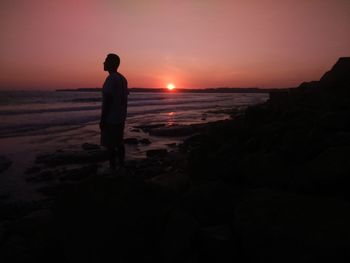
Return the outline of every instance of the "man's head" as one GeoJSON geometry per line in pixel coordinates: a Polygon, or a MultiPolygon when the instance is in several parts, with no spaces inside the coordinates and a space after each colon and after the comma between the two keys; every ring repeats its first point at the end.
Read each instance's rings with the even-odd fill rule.
{"type": "Polygon", "coordinates": [[[120,64],[120,59],[118,55],[114,54],[110,53],[112,54],[108,54],[105,60],[104,65],[104,70],[107,71],[116,71],[118,68],[120,64]]]}

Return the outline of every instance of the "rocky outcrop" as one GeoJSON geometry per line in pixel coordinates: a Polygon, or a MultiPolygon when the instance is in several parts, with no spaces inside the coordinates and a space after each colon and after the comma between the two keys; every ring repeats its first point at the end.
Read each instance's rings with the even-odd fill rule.
{"type": "Polygon", "coordinates": [[[166,155],[167,153],[167,149],[150,149],[152,150],[148,150],[146,153],[147,157],[161,157],[166,155]]]}
{"type": "Polygon", "coordinates": [[[304,82],[300,84],[299,89],[304,90],[314,90],[318,92],[322,89],[331,89],[329,90],[338,89],[336,90],[342,89],[349,90],[350,82],[350,57],[342,57],[338,59],[338,60],[332,68],[323,75],[319,81],[304,82]]]}
{"type": "Polygon", "coordinates": [[[330,88],[345,88],[349,89],[350,83],[350,57],[343,57],[338,60],[331,70],[325,73],[320,80],[319,83],[321,87],[330,88]]]}

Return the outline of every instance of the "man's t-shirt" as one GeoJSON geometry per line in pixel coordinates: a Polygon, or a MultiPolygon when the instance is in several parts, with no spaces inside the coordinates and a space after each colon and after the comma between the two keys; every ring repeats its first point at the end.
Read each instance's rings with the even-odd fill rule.
{"type": "Polygon", "coordinates": [[[106,79],[102,90],[103,102],[104,104],[107,98],[109,101],[109,108],[105,117],[105,122],[109,124],[120,124],[124,123],[126,118],[127,112],[128,89],[127,85],[127,81],[125,77],[119,73],[116,72],[109,75],[106,79]]]}

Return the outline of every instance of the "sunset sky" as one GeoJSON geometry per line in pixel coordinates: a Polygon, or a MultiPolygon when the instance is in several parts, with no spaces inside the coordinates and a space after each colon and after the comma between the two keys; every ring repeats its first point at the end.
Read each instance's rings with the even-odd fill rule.
{"type": "Polygon", "coordinates": [[[100,87],[106,76],[102,64],[107,53],[113,52],[120,55],[121,61],[120,71],[127,77],[130,87],[165,87],[169,83],[174,83],[177,88],[238,87],[259,87],[272,88],[296,86],[303,81],[316,80],[335,63],[339,56],[350,56],[350,0],[211,0],[185,1],[137,0],[114,1],[34,0],[1,0],[0,5],[1,52],[0,67],[0,89],[34,89],[51,90],[59,88],[100,87]]]}

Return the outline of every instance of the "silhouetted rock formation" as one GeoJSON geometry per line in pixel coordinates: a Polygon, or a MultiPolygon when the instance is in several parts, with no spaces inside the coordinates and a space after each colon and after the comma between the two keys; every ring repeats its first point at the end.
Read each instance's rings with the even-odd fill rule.
{"type": "Polygon", "coordinates": [[[323,75],[319,81],[304,82],[298,87],[303,90],[311,90],[323,88],[326,89],[342,89],[350,87],[350,57],[342,57],[338,59],[338,60],[332,68],[323,75]]]}
{"type": "Polygon", "coordinates": [[[332,68],[332,69],[324,74],[320,80],[319,83],[321,87],[334,88],[349,88],[350,82],[350,57],[341,57],[337,62],[332,68]]]}

